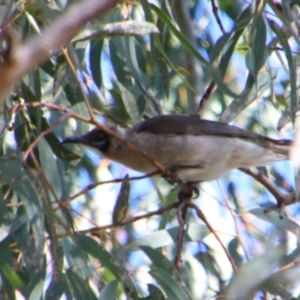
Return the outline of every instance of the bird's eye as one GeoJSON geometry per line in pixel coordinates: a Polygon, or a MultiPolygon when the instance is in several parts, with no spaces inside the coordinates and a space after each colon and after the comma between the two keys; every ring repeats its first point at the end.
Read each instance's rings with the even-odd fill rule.
{"type": "Polygon", "coordinates": [[[109,145],[109,137],[106,133],[99,131],[101,130],[96,130],[90,132],[88,137],[89,143],[91,146],[97,149],[102,152],[105,152],[107,149],[109,145]]]}

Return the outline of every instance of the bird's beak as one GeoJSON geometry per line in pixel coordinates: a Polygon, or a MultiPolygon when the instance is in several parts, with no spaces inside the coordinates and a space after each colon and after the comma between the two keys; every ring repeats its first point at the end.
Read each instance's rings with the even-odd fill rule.
{"type": "Polygon", "coordinates": [[[77,137],[70,137],[66,138],[60,142],[63,144],[72,143],[76,143],[85,144],[87,143],[86,138],[85,140],[84,136],[81,136],[77,137]]]}

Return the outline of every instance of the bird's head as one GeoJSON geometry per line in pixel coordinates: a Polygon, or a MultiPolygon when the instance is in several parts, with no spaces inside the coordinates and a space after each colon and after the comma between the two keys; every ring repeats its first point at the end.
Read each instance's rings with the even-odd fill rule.
{"type": "Polygon", "coordinates": [[[96,149],[101,152],[106,152],[108,148],[110,143],[110,136],[98,128],[94,128],[94,129],[90,131],[83,135],[79,136],[68,137],[62,141],[62,144],[71,143],[73,143],[82,144],[90,147],[96,149]]]}

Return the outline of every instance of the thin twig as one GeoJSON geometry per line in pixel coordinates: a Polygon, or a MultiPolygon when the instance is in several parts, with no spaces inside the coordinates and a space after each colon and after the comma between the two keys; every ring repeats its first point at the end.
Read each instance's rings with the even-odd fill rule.
{"type": "Polygon", "coordinates": [[[183,247],[183,243],[185,231],[185,224],[188,206],[187,205],[188,202],[184,201],[182,201],[178,207],[177,210],[177,217],[179,225],[179,229],[177,239],[177,248],[174,263],[175,267],[179,273],[180,273],[182,261],[181,255],[183,247]]]}
{"type": "Polygon", "coordinates": [[[180,273],[182,260],[181,255],[183,247],[186,219],[189,206],[189,205],[193,196],[195,189],[192,185],[185,185],[185,190],[181,189],[181,190],[178,195],[178,198],[180,202],[180,204],[177,209],[177,216],[179,224],[179,230],[177,238],[177,249],[175,257],[174,264],[179,273],[180,273]]]}
{"type": "Polygon", "coordinates": [[[239,168],[241,171],[251,176],[263,185],[275,198],[277,202],[277,205],[269,208],[265,210],[265,214],[266,213],[279,208],[280,210],[280,218],[283,218],[283,210],[284,206],[292,204],[298,201],[300,199],[296,199],[296,196],[294,192],[289,193],[285,194],[280,191],[275,184],[268,179],[270,178],[268,178],[256,169],[254,168],[239,168]]]}
{"type": "Polygon", "coordinates": [[[193,203],[189,203],[189,207],[194,209],[195,210],[198,217],[203,221],[210,231],[215,237],[220,244],[227,256],[230,262],[235,273],[238,271],[234,261],[230,254],[228,250],[223,243],[219,237],[216,232],[207,220],[205,216],[201,210],[193,203]]]}
{"type": "Polygon", "coordinates": [[[227,198],[223,189],[221,185],[219,180],[217,180],[218,185],[221,192],[225,201],[227,207],[229,211],[234,222],[237,236],[237,238],[239,242],[243,249],[245,256],[248,262],[250,259],[246,250],[246,248],[242,240],[238,224],[236,218],[236,216],[234,216],[233,211],[229,204],[228,198],[227,198]]]}
{"type": "Polygon", "coordinates": [[[61,46],[61,50],[63,54],[66,59],[67,63],[73,74],[73,75],[77,82],[77,84],[79,87],[86,106],[88,110],[91,120],[95,121],[95,117],[92,109],[85,93],[83,89],[80,81],[78,78],[76,70],[71,58],[66,48],[62,47],[61,46]]]}
{"type": "Polygon", "coordinates": [[[214,81],[212,81],[207,88],[204,94],[200,100],[197,112],[197,114],[201,116],[206,105],[208,100],[215,89],[216,85],[214,81]]]}
{"type": "Polygon", "coordinates": [[[219,25],[220,29],[224,35],[225,33],[226,35],[226,31],[224,27],[218,14],[218,8],[215,2],[215,0],[211,0],[212,8],[213,13],[216,19],[218,25],[219,25]]]}
{"type": "Polygon", "coordinates": [[[150,212],[146,214],[134,217],[117,224],[111,224],[103,226],[95,227],[90,229],[84,230],[80,230],[75,233],[84,234],[96,234],[97,232],[118,227],[132,223],[138,221],[142,219],[146,219],[152,216],[159,215],[160,215],[167,211],[178,207],[180,203],[181,202],[176,202],[161,208],[155,211],[150,212]]]}
{"type": "Polygon", "coordinates": [[[71,113],[68,113],[64,115],[50,127],[46,130],[40,133],[36,139],[32,142],[26,151],[23,156],[23,162],[25,162],[26,161],[28,156],[33,150],[33,149],[44,136],[50,133],[54,130],[54,128],[61,124],[61,122],[71,116],[71,113]]]}
{"type": "MultiPolygon", "coordinates": [[[[80,196],[97,187],[98,186],[106,184],[119,183],[124,181],[124,178],[117,178],[115,179],[106,181],[102,181],[87,185],[80,191],[74,195],[66,199],[60,201],[59,203],[59,207],[53,209],[55,211],[61,208],[60,207],[68,205],[69,203],[80,196]]],[[[131,181],[137,180],[140,180],[154,176],[158,174],[158,171],[154,172],[141,176],[131,177],[127,179],[131,181]]]]}

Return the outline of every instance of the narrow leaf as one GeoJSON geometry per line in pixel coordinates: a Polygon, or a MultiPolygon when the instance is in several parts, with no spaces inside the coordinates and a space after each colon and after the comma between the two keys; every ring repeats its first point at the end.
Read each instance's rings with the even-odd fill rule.
{"type": "Polygon", "coordinates": [[[23,282],[21,278],[17,275],[11,267],[5,264],[4,264],[0,266],[0,272],[14,288],[18,290],[25,296],[26,294],[26,286],[23,282]]]}
{"type": "Polygon", "coordinates": [[[105,41],[101,39],[101,40],[92,41],[90,44],[89,59],[90,68],[94,82],[99,89],[101,86],[102,81],[101,72],[101,57],[103,46],[103,41],[105,41]]]}
{"type": "Polygon", "coordinates": [[[76,240],[79,247],[83,250],[99,260],[103,266],[109,269],[114,275],[117,278],[122,282],[125,288],[128,292],[132,299],[137,299],[138,296],[131,278],[131,276],[126,268],[123,267],[119,262],[112,254],[105,250],[103,246],[98,244],[95,240],[87,236],[77,235],[76,240]]]}
{"type": "Polygon", "coordinates": [[[51,149],[45,139],[41,139],[38,144],[38,147],[41,164],[42,167],[47,179],[51,186],[57,196],[59,200],[62,194],[62,190],[60,178],[60,174],[59,174],[56,162],[54,158],[53,153],[51,149]]]}
{"type": "Polygon", "coordinates": [[[160,285],[167,295],[168,300],[169,299],[176,300],[191,300],[192,298],[188,295],[186,291],[182,289],[179,285],[168,273],[161,269],[156,269],[158,270],[154,270],[150,271],[150,274],[155,278],[159,285],[160,285]]]}
{"type": "Polygon", "coordinates": [[[101,293],[98,299],[99,300],[115,300],[117,295],[118,286],[119,282],[118,280],[114,280],[110,282],[101,290],[101,293]]]}
{"type": "Polygon", "coordinates": [[[79,300],[84,300],[88,299],[90,300],[97,299],[91,288],[89,286],[84,280],[70,269],[68,269],[66,273],[68,279],[70,283],[70,286],[73,292],[74,298],[74,299],[79,300]]]}
{"type": "Polygon", "coordinates": [[[124,179],[121,186],[116,202],[113,212],[113,218],[112,216],[113,222],[114,224],[118,224],[122,222],[125,218],[127,213],[129,203],[130,183],[129,177],[128,174],[124,177],[124,179]]]}
{"type": "Polygon", "coordinates": [[[198,52],[192,45],[174,25],[172,21],[166,13],[153,4],[148,5],[157,15],[160,19],[168,25],[170,29],[173,33],[179,40],[186,49],[193,55],[202,63],[205,65],[209,65],[206,59],[201,55],[198,52]]]}

